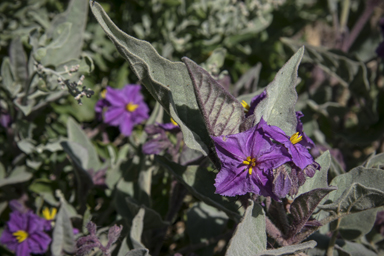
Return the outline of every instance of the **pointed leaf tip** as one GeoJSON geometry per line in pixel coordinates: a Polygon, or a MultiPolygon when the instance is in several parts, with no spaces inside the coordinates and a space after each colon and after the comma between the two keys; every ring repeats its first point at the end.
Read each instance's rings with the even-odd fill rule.
{"type": "Polygon", "coordinates": [[[204,120],[210,135],[217,136],[239,133],[239,129],[240,125],[244,119],[244,109],[240,102],[233,96],[221,85],[205,70],[187,57],[183,57],[182,60],[186,65],[193,84],[194,90],[200,109],[203,114],[204,120]]]}

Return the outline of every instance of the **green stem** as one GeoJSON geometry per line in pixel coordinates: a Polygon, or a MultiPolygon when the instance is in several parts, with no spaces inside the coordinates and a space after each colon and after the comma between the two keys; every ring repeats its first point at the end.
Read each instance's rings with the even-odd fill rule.
{"type": "Polygon", "coordinates": [[[350,4],[350,0],[344,0],[343,5],[340,21],[340,26],[341,32],[345,32],[347,27],[348,18],[349,16],[350,4]]]}

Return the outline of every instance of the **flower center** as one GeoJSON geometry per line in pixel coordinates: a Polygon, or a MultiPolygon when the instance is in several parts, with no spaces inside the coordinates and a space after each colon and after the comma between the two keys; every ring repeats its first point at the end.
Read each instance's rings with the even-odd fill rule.
{"type": "Polygon", "coordinates": [[[28,236],[28,233],[26,231],[22,230],[19,230],[15,232],[12,235],[17,239],[18,243],[20,243],[24,241],[28,236]]]}
{"type": "Polygon", "coordinates": [[[179,126],[178,125],[174,120],[173,118],[170,118],[171,123],[175,125],[175,126],[179,126]]]}
{"type": "Polygon", "coordinates": [[[249,155],[246,159],[246,160],[243,161],[243,165],[244,164],[248,165],[249,170],[248,168],[249,175],[253,174],[252,173],[253,167],[255,167],[256,163],[256,158],[251,158],[249,155]]]}
{"type": "Polygon", "coordinates": [[[134,104],[130,102],[130,104],[129,102],[126,106],[126,110],[129,112],[133,112],[138,108],[138,104],[134,104]]]}
{"type": "Polygon", "coordinates": [[[105,89],[103,89],[100,94],[103,99],[105,99],[106,98],[107,90],[105,89]]]}
{"type": "Polygon", "coordinates": [[[291,136],[290,140],[292,144],[296,144],[302,140],[303,139],[302,136],[299,136],[299,132],[296,132],[295,134],[291,136]]]}
{"type": "Polygon", "coordinates": [[[52,208],[51,212],[47,207],[45,207],[42,212],[43,215],[46,220],[53,220],[55,218],[57,211],[57,209],[56,208],[52,208]]]}
{"type": "Polygon", "coordinates": [[[241,103],[242,105],[245,109],[244,111],[247,113],[249,111],[250,107],[247,103],[247,101],[246,103],[243,99],[241,103]]]}

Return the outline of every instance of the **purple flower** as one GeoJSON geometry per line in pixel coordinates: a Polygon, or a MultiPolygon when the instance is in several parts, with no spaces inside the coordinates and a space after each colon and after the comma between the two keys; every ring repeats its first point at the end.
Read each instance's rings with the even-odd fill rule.
{"type": "Polygon", "coordinates": [[[170,155],[176,156],[180,148],[179,146],[182,141],[182,137],[180,128],[175,121],[174,122],[172,118],[170,123],[150,125],[145,128],[146,133],[149,135],[150,139],[144,144],[142,149],[144,154],[160,154],[163,150],[167,150],[170,155]],[[169,139],[167,133],[167,132],[175,134],[177,138],[177,146],[175,147],[169,139]]]}
{"type": "Polygon", "coordinates": [[[265,90],[260,94],[258,95],[253,98],[252,98],[250,107],[245,101],[242,101],[241,103],[246,110],[246,117],[253,115],[256,107],[267,95],[266,90],[265,90]]]}
{"type": "MultiPolygon", "coordinates": [[[[101,99],[96,103],[95,108],[96,118],[99,120],[103,120],[103,112],[111,105],[106,99],[106,97],[107,89],[105,89],[100,93],[101,99]]],[[[116,90],[110,87],[106,87],[110,90],[116,90]]]]}
{"type": "Polygon", "coordinates": [[[140,92],[141,87],[138,85],[127,85],[122,89],[114,89],[108,86],[105,97],[106,102],[101,102],[96,106],[96,110],[99,114],[101,108],[108,107],[104,114],[104,122],[110,125],[115,126],[119,126],[120,132],[128,137],[130,135],[133,129],[134,125],[138,124],[147,119],[149,110],[147,105],[146,105],[140,92]]]}
{"type": "MultiPolygon", "coordinates": [[[[309,137],[306,136],[302,130],[302,125],[298,123],[297,127],[298,131],[290,137],[285,134],[285,132],[276,126],[271,126],[266,123],[262,118],[259,124],[263,130],[266,135],[272,139],[284,145],[288,151],[291,156],[292,161],[295,165],[301,169],[303,169],[314,162],[313,158],[308,151],[308,147],[311,147],[313,144],[309,137]]],[[[302,116],[301,111],[298,116],[298,120],[302,116]]]]}
{"type": "Polygon", "coordinates": [[[6,128],[10,127],[11,123],[11,116],[6,111],[0,110],[0,125],[4,127],[5,128],[6,128]]]}
{"type": "MultiPolygon", "coordinates": [[[[260,123],[258,125],[242,133],[224,136],[212,137],[215,145],[217,154],[222,164],[220,172],[217,175],[215,181],[216,193],[226,196],[242,195],[251,192],[258,195],[269,196],[278,200],[282,193],[276,195],[273,191],[274,186],[273,184],[274,178],[273,169],[274,169],[291,160],[286,150],[281,145],[277,145],[271,142],[269,138],[263,134],[263,130],[260,129],[260,123]]],[[[287,191],[290,189],[284,189],[287,191]]]]}
{"type": "Polygon", "coordinates": [[[41,254],[47,251],[48,246],[52,240],[44,231],[46,220],[37,216],[30,211],[24,214],[17,211],[15,211],[10,214],[10,219],[7,224],[0,238],[0,243],[6,245],[10,250],[15,252],[17,256],[28,256],[32,253],[37,254],[41,254]]]}

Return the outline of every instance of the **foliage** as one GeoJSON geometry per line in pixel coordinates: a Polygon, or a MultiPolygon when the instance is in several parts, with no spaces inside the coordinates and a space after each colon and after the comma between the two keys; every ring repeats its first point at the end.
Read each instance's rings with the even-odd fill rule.
{"type": "MultiPolygon", "coordinates": [[[[44,255],[303,255],[383,255],[384,166],[383,57],[379,47],[384,31],[384,6],[380,1],[225,0],[210,1],[178,0],[93,1],[73,0],[65,1],[45,0],[5,1],[0,2],[0,199],[0,235],[7,233],[7,239],[15,239],[10,251],[7,241],[0,244],[0,255],[26,255],[22,249],[23,232],[12,235],[8,229],[13,215],[32,216],[40,221],[39,232],[53,239],[44,255]],[[287,159],[278,166],[261,163],[252,164],[252,157],[233,161],[234,153],[226,154],[219,141],[243,136],[252,129],[256,130],[265,145],[278,150],[287,159]],[[223,171],[241,170],[247,179],[253,175],[265,175],[265,183],[250,183],[269,193],[247,188],[232,198],[216,192],[223,171]],[[299,169],[289,146],[307,139],[315,145],[308,154],[309,145],[301,147],[312,163],[299,169]],[[124,133],[118,127],[124,120],[121,111],[128,111],[134,130],[124,133]],[[148,120],[134,119],[139,102],[150,109],[148,120]],[[139,90],[141,84],[144,104],[140,95],[129,95],[132,88],[139,90]],[[284,135],[284,142],[275,136],[276,130],[284,135]],[[244,169],[232,164],[236,162],[248,166],[244,169]],[[300,122],[298,110],[305,114],[300,122]]],[[[246,186],[237,177],[227,184],[234,186],[246,186]]],[[[273,151],[257,146],[262,155],[273,151]]],[[[252,156],[254,148],[245,151],[252,156]]]]}

